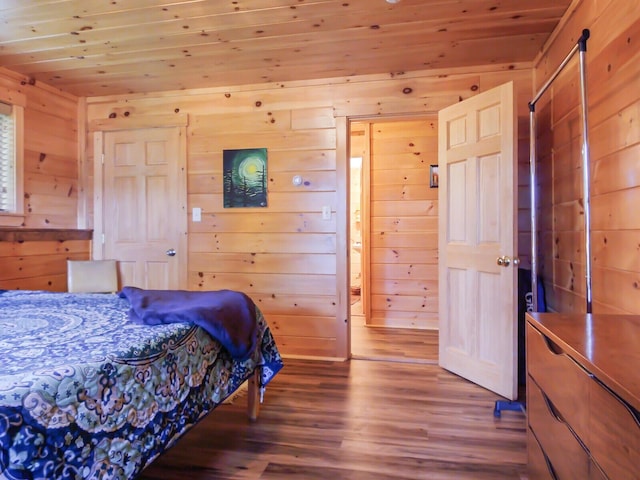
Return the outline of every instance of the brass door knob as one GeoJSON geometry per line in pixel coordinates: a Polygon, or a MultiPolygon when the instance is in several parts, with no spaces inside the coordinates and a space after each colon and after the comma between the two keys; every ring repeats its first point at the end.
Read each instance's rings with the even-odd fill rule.
{"type": "Polygon", "coordinates": [[[500,266],[507,267],[510,265],[511,261],[511,259],[507,256],[500,256],[499,258],[498,256],[496,263],[500,266]]]}
{"type": "Polygon", "coordinates": [[[520,259],[516,257],[516,258],[511,259],[510,257],[506,256],[499,256],[496,261],[497,265],[505,267],[508,267],[512,262],[514,266],[515,266],[519,265],[520,261],[520,259]]]}

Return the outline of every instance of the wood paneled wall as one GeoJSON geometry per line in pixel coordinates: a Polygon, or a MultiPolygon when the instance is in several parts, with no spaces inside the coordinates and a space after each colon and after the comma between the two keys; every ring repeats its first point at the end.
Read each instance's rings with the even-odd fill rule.
{"type": "Polygon", "coordinates": [[[84,260],[90,258],[90,246],[91,232],[78,230],[35,229],[0,229],[0,289],[67,291],[67,259],[84,260]]]}
{"type": "MultiPolygon", "coordinates": [[[[348,202],[347,170],[348,118],[435,113],[438,109],[513,79],[518,92],[518,109],[526,126],[531,87],[531,69],[523,64],[481,68],[474,72],[420,72],[403,75],[382,75],[308,82],[168,92],[152,94],[87,98],[87,120],[90,133],[111,120],[131,129],[146,119],[181,114],[188,114],[188,206],[203,208],[202,223],[189,222],[188,289],[232,288],[245,291],[257,302],[272,326],[282,352],[289,356],[340,358],[348,356],[348,279],[346,275],[347,254],[348,202]],[[268,208],[224,209],[222,199],[222,150],[253,147],[268,148],[268,208]],[[322,220],[322,206],[331,206],[331,220],[322,220]],[[304,183],[298,188],[291,183],[293,175],[302,175],[304,183]]],[[[85,157],[87,178],[91,178],[93,147],[89,134],[85,157]]]]}
{"type": "MultiPolygon", "coordinates": [[[[25,218],[14,226],[57,229],[93,226],[91,197],[93,154],[92,135],[78,134],[78,120],[95,130],[112,116],[135,129],[138,120],[182,114],[188,115],[188,205],[204,209],[203,221],[189,226],[189,288],[239,288],[254,296],[269,319],[285,355],[344,357],[348,349],[347,300],[339,296],[349,282],[342,272],[348,260],[347,249],[348,203],[346,179],[347,119],[433,113],[446,106],[510,80],[516,83],[519,118],[519,255],[527,267],[530,244],[528,197],[528,102],[532,95],[530,65],[497,65],[468,70],[431,71],[276,84],[90,98],[79,110],[77,99],[0,68],[0,88],[26,95],[25,124],[25,218]],[[269,207],[258,210],[223,210],[221,188],[222,152],[225,148],[266,147],[269,151],[269,207]],[[320,211],[327,204],[334,210],[331,220],[322,220],[320,211]],[[301,173],[306,183],[294,188],[291,177],[301,173]],[[78,170],[78,150],[83,152],[78,170]]],[[[640,225],[635,209],[640,197],[638,158],[640,151],[640,57],[636,45],[640,31],[640,15],[635,1],[619,0],[596,2],[575,0],[575,10],[568,14],[536,63],[534,86],[540,86],[573,46],[583,28],[591,29],[588,51],[589,115],[592,165],[593,263],[594,311],[605,313],[640,313],[640,252],[637,241],[640,225]]],[[[580,182],[580,153],[577,67],[573,65],[556,81],[548,97],[539,103],[541,256],[548,303],[555,310],[581,312],[584,308],[583,212],[580,182]]],[[[58,245],[45,248],[10,242],[0,254],[3,269],[16,254],[30,256],[34,252],[57,255],[58,245]]],[[[39,282],[20,283],[20,289],[43,284],[39,282]]],[[[56,279],[43,283],[55,288],[56,279]]],[[[17,270],[33,268],[26,262],[17,270]]]]}
{"type": "Polygon", "coordinates": [[[370,282],[371,306],[366,324],[397,327],[424,328],[438,328],[438,189],[430,187],[430,165],[438,163],[438,136],[437,117],[433,116],[426,119],[409,121],[373,122],[369,124],[371,144],[370,153],[370,183],[369,194],[370,230],[369,234],[370,256],[370,282]]]}
{"type": "MultiPolygon", "coordinates": [[[[640,37],[640,12],[637,1],[613,0],[605,2],[582,1],[540,57],[535,70],[535,85],[541,86],[569,52],[586,27],[592,35],[586,44],[589,134],[591,161],[592,277],[593,313],[640,313],[640,217],[637,212],[640,195],[640,51],[637,47],[640,37]]],[[[555,311],[580,313],[586,311],[586,291],[582,173],[579,69],[576,57],[541,100],[538,110],[540,161],[540,262],[549,307],[555,311]]]]}
{"type": "Polygon", "coordinates": [[[9,96],[18,95],[25,99],[24,116],[24,216],[0,216],[0,283],[0,289],[36,289],[59,291],[66,290],[66,258],[83,259],[89,258],[90,232],[68,231],[78,227],[78,157],[83,140],[78,131],[79,99],[23,77],[0,67],[0,89],[9,96]]]}
{"type": "MultiPolygon", "coordinates": [[[[33,228],[62,229],[76,228],[78,219],[78,158],[83,136],[78,133],[78,122],[79,99],[18,75],[0,67],[0,89],[16,92],[26,98],[26,105],[24,109],[24,219],[16,219],[12,226],[33,228]]],[[[9,225],[1,217],[0,224],[9,225]]]]}

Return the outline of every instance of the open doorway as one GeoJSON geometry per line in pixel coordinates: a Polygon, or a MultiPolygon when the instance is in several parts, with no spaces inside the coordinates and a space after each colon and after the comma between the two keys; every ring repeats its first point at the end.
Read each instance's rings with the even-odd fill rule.
{"type": "Polygon", "coordinates": [[[364,303],[368,300],[363,297],[363,290],[367,291],[368,285],[363,285],[366,277],[366,268],[362,249],[363,243],[363,228],[361,203],[362,167],[362,157],[352,157],[350,159],[351,181],[350,208],[351,215],[350,226],[350,246],[351,250],[350,257],[350,302],[352,319],[353,316],[364,317],[364,303]]]}
{"type": "Polygon", "coordinates": [[[351,122],[350,127],[350,153],[349,158],[350,180],[349,198],[350,226],[350,299],[352,321],[364,322],[364,303],[369,299],[364,294],[368,289],[368,284],[364,284],[364,280],[368,279],[366,269],[368,262],[365,263],[365,256],[368,252],[362,250],[364,237],[369,231],[368,192],[363,192],[363,184],[368,190],[369,182],[368,176],[369,170],[369,124],[365,122],[351,122]],[[363,165],[363,160],[366,160],[366,165],[363,165]],[[367,178],[362,177],[367,173],[367,178]]]}
{"type": "Polygon", "coordinates": [[[437,116],[418,118],[361,120],[350,122],[350,195],[349,202],[351,325],[351,352],[353,358],[438,363],[438,250],[437,181],[437,161],[438,155],[437,116]]]}

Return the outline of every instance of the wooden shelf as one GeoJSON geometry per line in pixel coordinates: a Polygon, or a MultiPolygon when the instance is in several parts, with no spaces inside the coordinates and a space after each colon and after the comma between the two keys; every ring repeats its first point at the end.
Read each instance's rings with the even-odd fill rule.
{"type": "Polygon", "coordinates": [[[0,241],[7,242],[45,241],[92,240],[93,230],[65,229],[43,229],[21,228],[10,228],[0,227],[0,241]]]}

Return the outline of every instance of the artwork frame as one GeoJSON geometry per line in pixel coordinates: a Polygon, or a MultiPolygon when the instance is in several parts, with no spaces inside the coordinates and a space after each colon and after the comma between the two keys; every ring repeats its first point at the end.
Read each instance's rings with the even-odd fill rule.
{"type": "Polygon", "coordinates": [[[429,182],[430,188],[438,188],[439,184],[439,180],[438,165],[436,164],[432,164],[431,166],[430,164],[429,175],[429,182]]]}
{"type": "Polygon", "coordinates": [[[265,208],[268,204],[267,198],[268,190],[267,186],[268,178],[267,174],[268,156],[267,148],[245,148],[241,149],[223,149],[223,208],[265,208]]]}

